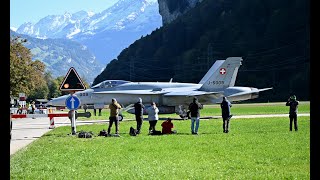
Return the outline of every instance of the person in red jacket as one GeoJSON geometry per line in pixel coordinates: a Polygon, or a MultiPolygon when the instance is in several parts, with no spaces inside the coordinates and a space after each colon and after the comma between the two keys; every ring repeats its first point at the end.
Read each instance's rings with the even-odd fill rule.
{"type": "Polygon", "coordinates": [[[162,128],[162,134],[171,134],[176,133],[176,131],[172,131],[172,128],[174,128],[173,123],[170,121],[173,119],[169,118],[161,124],[162,128]]]}

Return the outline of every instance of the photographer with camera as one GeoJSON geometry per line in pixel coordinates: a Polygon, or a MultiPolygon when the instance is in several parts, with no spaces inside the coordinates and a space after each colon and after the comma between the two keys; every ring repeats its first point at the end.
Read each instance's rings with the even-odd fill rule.
{"type": "Polygon", "coordinates": [[[115,136],[120,136],[119,133],[119,111],[122,107],[121,106],[114,97],[113,99],[112,97],[112,102],[113,103],[109,104],[110,114],[109,120],[109,124],[107,132],[107,136],[111,136],[111,134],[110,134],[113,123],[115,123],[115,136]]]}
{"type": "Polygon", "coordinates": [[[224,96],[222,101],[220,105],[222,111],[223,127],[223,131],[224,133],[228,133],[229,131],[229,126],[230,120],[232,116],[230,113],[230,109],[232,106],[233,105],[229,102],[225,96],[224,96]]]}
{"type": "Polygon", "coordinates": [[[286,106],[290,106],[289,112],[290,126],[290,131],[292,131],[292,122],[294,122],[294,125],[295,131],[298,131],[297,118],[297,113],[298,109],[299,101],[296,100],[296,96],[295,95],[291,95],[286,104],[286,106]]]}

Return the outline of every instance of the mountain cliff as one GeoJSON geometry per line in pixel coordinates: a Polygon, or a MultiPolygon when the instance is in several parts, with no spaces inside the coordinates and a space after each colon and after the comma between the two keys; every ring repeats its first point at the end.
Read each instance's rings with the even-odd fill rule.
{"type": "Polygon", "coordinates": [[[168,24],[174,20],[179,16],[185,13],[192,8],[199,2],[202,2],[202,0],[180,0],[176,1],[168,0],[158,0],[159,8],[159,12],[162,17],[162,21],[163,25],[164,25],[168,24]]]}
{"type": "Polygon", "coordinates": [[[100,63],[106,65],[108,62],[117,57],[122,50],[141,37],[146,35],[162,25],[161,18],[159,11],[157,0],[119,0],[115,5],[99,13],[95,14],[91,12],[81,11],[72,14],[70,13],[66,13],[62,15],[50,15],[41,19],[40,21],[34,24],[29,22],[21,25],[15,32],[42,39],[52,38],[51,39],[61,38],[66,39],[71,39],[85,45],[97,58],[100,63]]]}
{"type": "MultiPolygon", "coordinates": [[[[300,100],[309,100],[310,41],[309,2],[302,0],[291,1],[287,0],[255,0],[251,1],[239,0],[204,0],[193,7],[181,14],[169,23],[146,36],[136,41],[121,52],[117,59],[112,60],[107,66],[104,71],[95,78],[94,85],[106,79],[120,79],[136,81],[168,81],[172,77],[174,81],[183,82],[193,82],[197,84],[216,59],[224,59],[231,56],[240,56],[244,59],[243,64],[239,71],[236,85],[243,86],[252,86],[260,88],[269,87],[274,87],[274,91],[265,92],[266,95],[256,100],[261,101],[271,100],[276,101],[286,101],[290,93],[295,93],[300,100]]],[[[170,8],[173,1],[162,1],[158,2],[166,2],[167,12],[184,12],[184,5],[181,0],[182,6],[172,6],[177,8],[170,8]]]]}

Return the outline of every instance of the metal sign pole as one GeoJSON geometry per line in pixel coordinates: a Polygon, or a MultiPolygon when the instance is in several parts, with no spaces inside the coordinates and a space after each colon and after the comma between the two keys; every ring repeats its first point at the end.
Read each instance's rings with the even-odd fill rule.
{"type": "Polygon", "coordinates": [[[75,110],[71,110],[72,116],[71,121],[71,125],[72,135],[76,135],[76,123],[75,110]]]}
{"type": "MultiPolygon", "coordinates": [[[[76,123],[75,110],[73,110],[75,109],[71,110],[71,116],[72,114],[71,119],[71,127],[72,135],[76,135],[76,123]]],[[[72,97],[73,95],[75,92],[76,91],[71,91],[70,94],[72,97]]]]}

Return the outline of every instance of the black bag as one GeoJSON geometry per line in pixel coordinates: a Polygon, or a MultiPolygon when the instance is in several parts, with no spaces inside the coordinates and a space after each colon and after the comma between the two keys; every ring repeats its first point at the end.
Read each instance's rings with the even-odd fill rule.
{"type": "Polygon", "coordinates": [[[106,136],[107,134],[107,132],[103,129],[104,130],[100,131],[98,136],[106,136]]]}
{"type": "Polygon", "coordinates": [[[91,131],[89,132],[81,131],[78,133],[78,137],[81,138],[92,138],[93,133],[91,131]]]}
{"type": "Polygon", "coordinates": [[[137,130],[132,127],[130,127],[129,134],[131,136],[136,136],[137,134],[137,130]]]}
{"type": "Polygon", "coordinates": [[[160,131],[154,130],[156,131],[152,131],[151,135],[162,135],[162,132],[160,131]]]}

